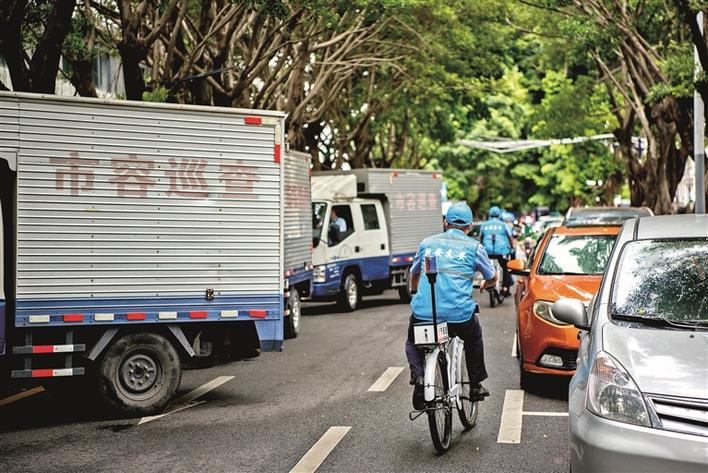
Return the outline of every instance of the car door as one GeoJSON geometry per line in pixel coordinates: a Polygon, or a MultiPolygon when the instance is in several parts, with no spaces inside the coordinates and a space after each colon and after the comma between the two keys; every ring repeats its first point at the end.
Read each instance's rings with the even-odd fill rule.
{"type": "Polygon", "coordinates": [[[362,275],[364,280],[369,281],[384,279],[388,278],[389,274],[389,257],[390,251],[388,247],[388,234],[385,225],[385,218],[383,208],[379,201],[367,201],[359,204],[359,212],[362,219],[361,225],[360,249],[361,256],[364,260],[362,263],[362,275]]]}

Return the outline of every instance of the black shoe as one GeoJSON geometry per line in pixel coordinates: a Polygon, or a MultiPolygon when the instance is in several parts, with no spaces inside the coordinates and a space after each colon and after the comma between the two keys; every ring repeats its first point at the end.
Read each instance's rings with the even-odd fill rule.
{"type": "Polygon", "coordinates": [[[421,375],[415,380],[412,403],[415,410],[421,410],[425,409],[424,384],[424,379],[421,375]]]}
{"type": "Polygon", "coordinates": [[[472,388],[470,396],[472,401],[479,401],[484,400],[484,398],[489,396],[490,395],[489,391],[480,384],[478,384],[478,385],[472,388]]]}

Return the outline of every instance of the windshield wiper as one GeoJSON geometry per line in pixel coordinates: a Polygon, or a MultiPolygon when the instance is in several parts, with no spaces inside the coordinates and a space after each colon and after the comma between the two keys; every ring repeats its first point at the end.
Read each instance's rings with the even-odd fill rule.
{"type": "Polygon", "coordinates": [[[627,315],[613,313],[612,318],[616,320],[621,320],[641,323],[647,325],[676,328],[677,329],[688,329],[695,330],[700,328],[700,326],[696,324],[685,324],[674,322],[662,317],[646,317],[627,315]]]}

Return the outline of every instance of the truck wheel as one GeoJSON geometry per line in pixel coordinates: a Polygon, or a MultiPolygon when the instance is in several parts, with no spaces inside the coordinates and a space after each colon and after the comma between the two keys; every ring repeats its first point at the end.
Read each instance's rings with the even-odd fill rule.
{"type": "Polygon", "coordinates": [[[141,416],[153,414],[161,409],[171,400],[181,381],[182,371],[179,356],[170,342],[162,336],[154,333],[134,333],[123,336],[110,346],[100,360],[98,366],[98,392],[101,400],[110,407],[131,415],[141,416]]]}
{"type": "Polygon", "coordinates": [[[299,295],[297,289],[293,288],[290,292],[290,296],[288,299],[287,303],[289,311],[289,315],[285,318],[284,325],[284,331],[285,338],[289,339],[296,338],[298,335],[300,330],[301,312],[301,307],[299,295]]]}
{"type": "Polygon", "coordinates": [[[343,309],[350,312],[356,310],[360,301],[360,295],[358,281],[356,274],[350,273],[345,276],[340,295],[340,304],[343,309]]]}

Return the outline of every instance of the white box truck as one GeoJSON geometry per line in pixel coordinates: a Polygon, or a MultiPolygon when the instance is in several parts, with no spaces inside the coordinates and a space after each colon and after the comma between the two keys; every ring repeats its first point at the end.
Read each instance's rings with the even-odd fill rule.
{"type": "Polygon", "coordinates": [[[285,338],[294,338],[299,334],[301,319],[301,299],[310,297],[312,286],[312,239],[311,234],[312,218],[310,172],[311,155],[293,150],[289,150],[285,153],[284,164],[284,227],[285,307],[284,332],[285,338]]]}
{"type": "Polygon", "coordinates": [[[420,243],[424,238],[442,231],[441,206],[441,192],[442,174],[436,171],[393,169],[359,169],[345,172],[315,172],[312,179],[313,219],[313,281],[312,300],[321,301],[338,300],[345,310],[354,311],[365,294],[379,294],[388,288],[397,288],[402,301],[409,301],[408,272],[420,243]]]}
{"type": "Polygon", "coordinates": [[[59,387],[83,374],[85,389],[95,389],[106,405],[135,415],[154,413],[169,401],[180,383],[182,362],[194,356],[208,357],[219,351],[280,350],[283,336],[283,169],[281,158],[285,114],[277,112],[103,100],[0,92],[0,208],[2,212],[0,294],[0,356],[12,379],[43,378],[44,387],[59,387]]]}

